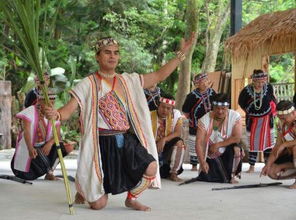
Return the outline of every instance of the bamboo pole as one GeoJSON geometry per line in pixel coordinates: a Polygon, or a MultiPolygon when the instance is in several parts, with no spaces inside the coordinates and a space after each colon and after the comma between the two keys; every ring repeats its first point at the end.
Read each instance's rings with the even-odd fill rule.
{"type": "MultiPolygon", "coordinates": [[[[69,209],[69,213],[72,215],[74,214],[73,201],[71,194],[67,171],[65,166],[63,157],[61,149],[58,135],[57,130],[55,124],[55,120],[51,120],[52,127],[52,131],[54,138],[55,144],[59,159],[63,176],[67,199],[69,209]]],[[[45,83],[44,82],[44,77],[42,73],[41,76],[41,77],[43,81],[39,81],[43,84],[41,88],[42,88],[42,93],[44,94],[46,105],[50,106],[50,103],[48,95],[48,89],[45,83]]]]}

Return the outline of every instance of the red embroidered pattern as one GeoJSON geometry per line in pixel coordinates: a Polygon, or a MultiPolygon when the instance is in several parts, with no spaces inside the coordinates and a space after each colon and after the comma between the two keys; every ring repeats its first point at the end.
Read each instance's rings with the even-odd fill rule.
{"type": "Polygon", "coordinates": [[[46,131],[47,133],[46,129],[47,130],[45,122],[43,118],[43,116],[39,116],[37,131],[37,141],[35,142],[39,143],[45,141],[46,137],[46,131]]]}
{"type": "Polygon", "coordinates": [[[99,112],[103,119],[109,127],[109,128],[113,130],[124,131],[128,130],[130,126],[128,120],[125,110],[118,97],[114,91],[110,91],[112,92],[109,92],[99,100],[99,112]]]}
{"type": "Polygon", "coordinates": [[[165,137],[166,119],[165,121],[165,119],[161,119],[159,118],[158,120],[159,126],[157,130],[157,136],[156,141],[158,141],[164,137],[165,137]]]}

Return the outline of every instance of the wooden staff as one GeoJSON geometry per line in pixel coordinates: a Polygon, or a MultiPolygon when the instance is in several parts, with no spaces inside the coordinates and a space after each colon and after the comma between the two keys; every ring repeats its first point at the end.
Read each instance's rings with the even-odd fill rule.
{"type": "Polygon", "coordinates": [[[222,190],[239,189],[253,188],[266,187],[280,185],[283,183],[281,182],[276,182],[272,183],[261,183],[257,184],[241,185],[229,187],[213,188],[212,189],[213,191],[222,190]]]}

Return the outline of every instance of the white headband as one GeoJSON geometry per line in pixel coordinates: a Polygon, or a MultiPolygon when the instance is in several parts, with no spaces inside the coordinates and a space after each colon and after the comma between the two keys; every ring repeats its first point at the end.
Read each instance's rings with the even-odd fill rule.
{"type": "Polygon", "coordinates": [[[279,114],[277,115],[285,115],[289,114],[295,110],[294,106],[290,107],[292,108],[285,110],[276,112],[279,114]]]}
{"type": "Polygon", "coordinates": [[[213,103],[212,104],[216,106],[229,106],[229,103],[227,102],[219,102],[213,101],[213,103]]]}
{"type": "Polygon", "coordinates": [[[175,100],[173,100],[161,97],[159,100],[160,102],[175,106],[175,100]]]}

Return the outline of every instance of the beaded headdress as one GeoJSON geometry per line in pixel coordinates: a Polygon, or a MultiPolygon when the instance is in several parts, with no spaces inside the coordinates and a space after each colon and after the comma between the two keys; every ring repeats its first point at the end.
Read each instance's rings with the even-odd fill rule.
{"type": "Polygon", "coordinates": [[[163,103],[169,104],[170,105],[175,106],[175,100],[166,98],[160,97],[159,101],[163,103]]]}
{"type": "Polygon", "coordinates": [[[221,102],[213,101],[212,104],[214,106],[223,106],[228,107],[230,105],[229,102],[221,102]]]}
{"type": "Polygon", "coordinates": [[[294,106],[290,107],[289,109],[285,110],[278,110],[277,113],[279,115],[287,115],[291,113],[295,110],[294,106]]]}
{"type": "Polygon", "coordinates": [[[253,73],[251,77],[253,81],[254,80],[260,80],[265,79],[263,80],[267,79],[268,75],[267,73],[261,72],[255,72],[257,73],[253,73]]]}
{"type": "Polygon", "coordinates": [[[205,78],[208,77],[207,73],[199,73],[201,74],[197,74],[194,78],[193,81],[196,83],[205,78]]]}
{"type": "Polygon", "coordinates": [[[119,45],[117,41],[110,37],[106,38],[105,38],[98,40],[96,44],[95,45],[95,50],[97,54],[102,48],[102,47],[107,46],[115,45],[119,45]]]}

